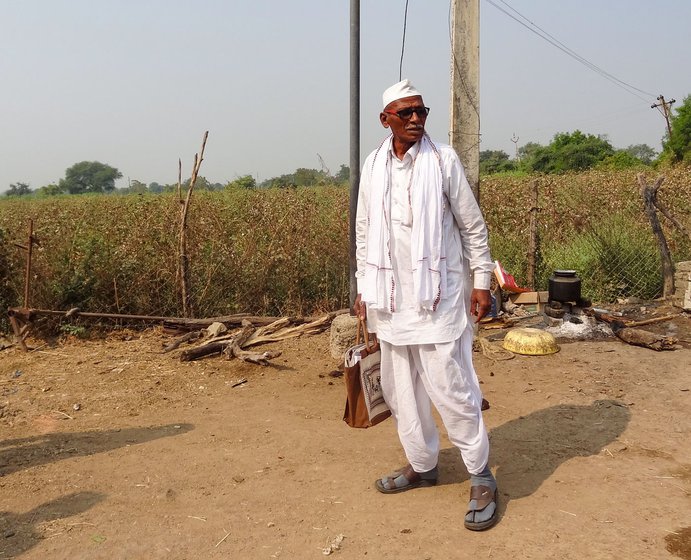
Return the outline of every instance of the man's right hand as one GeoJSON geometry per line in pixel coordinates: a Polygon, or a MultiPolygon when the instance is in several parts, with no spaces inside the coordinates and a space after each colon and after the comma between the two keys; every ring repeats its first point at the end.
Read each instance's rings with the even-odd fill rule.
{"type": "Polygon", "coordinates": [[[366,304],[361,301],[361,294],[357,294],[353,307],[354,314],[361,319],[366,320],[367,313],[366,304]]]}

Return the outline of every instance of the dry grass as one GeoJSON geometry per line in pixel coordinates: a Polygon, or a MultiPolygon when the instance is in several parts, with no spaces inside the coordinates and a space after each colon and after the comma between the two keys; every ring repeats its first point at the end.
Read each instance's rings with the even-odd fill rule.
{"type": "MultiPolygon", "coordinates": [[[[576,269],[584,280],[584,293],[602,302],[629,295],[650,298],[659,295],[662,285],[658,251],[643,209],[635,171],[593,171],[559,176],[523,177],[488,177],[482,181],[481,203],[489,226],[492,252],[520,282],[526,282],[527,252],[529,236],[529,210],[532,205],[532,181],[537,179],[539,186],[539,232],[541,255],[537,287],[546,289],[548,279],[554,269],[576,269]]],[[[651,184],[660,173],[666,177],[658,197],[682,222],[691,225],[691,170],[679,167],[658,172],[649,171],[647,179],[651,184]]],[[[691,259],[691,242],[661,217],[673,258],[678,261],[691,259]]]]}
{"type": "MultiPolygon", "coordinates": [[[[318,187],[310,188],[212,192],[196,192],[191,208],[189,245],[194,303],[199,317],[241,312],[272,315],[304,315],[348,306],[348,191],[342,187],[318,187]]],[[[177,316],[181,309],[175,286],[179,203],[173,195],[99,196],[9,199],[0,202],[0,231],[5,240],[0,251],[5,292],[3,305],[20,305],[23,292],[24,254],[10,242],[25,243],[29,217],[41,244],[34,253],[31,305],[38,308],[65,309],[77,306],[87,311],[177,316]]],[[[652,237],[642,209],[634,172],[592,172],[540,179],[540,232],[542,251],[541,286],[554,268],[576,268],[586,281],[586,289],[605,298],[617,295],[622,280],[614,275],[612,255],[641,255],[640,263],[616,264],[623,267],[637,266],[647,295],[658,290],[659,269],[654,251],[650,261],[652,237]]],[[[500,259],[521,282],[525,277],[532,178],[490,177],[483,179],[481,201],[489,226],[493,256],[500,259]]],[[[691,214],[691,182],[688,168],[662,171],[667,178],[659,197],[687,225],[691,214]]],[[[669,227],[666,231],[675,260],[691,259],[691,243],[669,227]]]]}

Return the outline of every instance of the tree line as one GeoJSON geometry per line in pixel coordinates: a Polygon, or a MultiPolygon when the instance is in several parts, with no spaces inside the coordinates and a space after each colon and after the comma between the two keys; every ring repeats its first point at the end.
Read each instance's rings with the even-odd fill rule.
{"type": "MultiPolygon", "coordinates": [[[[84,161],[75,164],[66,170],[65,177],[56,183],[33,190],[28,183],[20,182],[11,184],[6,196],[23,196],[27,195],[48,196],[64,194],[82,194],[95,193],[132,194],[176,192],[179,184],[163,184],[156,182],[147,183],[137,180],[129,180],[127,187],[115,188],[115,180],[122,178],[122,173],[112,166],[96,161],[84,161]]],[[[206,190],[273,188],[292,188],[304,186],[334,185],[348,183],[350,170],[348,166],[341,165],[339,171],[334,176],[326,169],[318,170],[299,167],[295,172],[270,178],[260,183],[251,175],[241,176],[225,183],[212,183],[202,176],[196,178],[195,189],[206,190]]],[[[180,184],[184,190],[189,186],[190,178],[180,184]]]]}
{"type": "MultiPolygon", "coordinates": [[[[605,136],[587,134],[580,131],[558,133],[548,145],[544,146],[534,142],[528,142],[519,148],[514,159],[502,150],[484,150],[480,152],[480,174],[488,174],[517,171],[545,173],[559,173],[585,170],[596,166],[612,169],[620,169],[644,165],[655,165],[661,163],[691,163],[691,95],[688,95],[670,118],[671,133],[666,134],[662,142],[663,148],[659,154],[647,144],[631,145],[625,149],[615,149],[605,136]]],[[[7,196],[101,193],[150,193],[172,192],[177,190],[178,184],[145,183],[132,179],[126,188],[117,189],[114,182],[123,176],[119,170],[107,164],[95,161],[84,161],[75,164],[66,170],[64,178],[55,183],[32,190],[28,183],[20,182],[11,184],[7,196]]],[[[322,170],[303,168],[298,168],[295,172],[274,177],[258,183],[252,175],[245,175],[225,183],[212,183],[202,176],[197,178],[195,188],[209,190],[234,189],[275,188],[345,184],[349,178],[349,166],[341,165],[337,173],[333,174],[322,166],[322,170]]],[[[186,187],[189,183],[189,179],[181,186],[186,187]]]]}
{"type": "Polygon", "coordinates": [[[484,150],[480,152],[480,173],[484,175],[496,173],[518,171],[530,173],[561,173],[571,171],[582,171],[597,166],[612,169],[620,169],[644,165],[653,165],[658,155],[653,148],[645,144],[631,145],[625,149],[614,149],[606,137],[589,134],[577,130],[571,133],[558,133],[549,145],[544,146],[534,142],[530,142],[520,147],[513,159],[503,150],[484,150]]]}
{"type": "Polygon", "coordinates": [[[631,145],[624,149],[615,149],[605,136],[598,136],[584,133],[579,130],[556,134],[550,144],[544,146],[534,142],[529,142],[518,149],[514,159],[502,150],[484,150],[480,152],[480,174],[489,174],[516,171],[546,173],[561,173],[571,171],[581,171],[595,167],[601,167],[611,169],[621,169],[645,165],[656,165],[662,163],[691,163],[691,96],[687,96],[670,120],[671,134],[666,134],[662,142],[663,149],[659,154],[652,148],[645,144],[631,145]]]}

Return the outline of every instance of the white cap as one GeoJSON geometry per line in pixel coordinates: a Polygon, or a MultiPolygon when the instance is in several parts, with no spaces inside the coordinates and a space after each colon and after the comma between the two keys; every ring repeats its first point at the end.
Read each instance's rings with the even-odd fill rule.
{"type": "Polygon", "coordinates": [[[422,95],[412,84],[408,79],[404,79],[385,90],[382,96],[383,108],[384,108],[394,101],[404,98],[422,95]]]}

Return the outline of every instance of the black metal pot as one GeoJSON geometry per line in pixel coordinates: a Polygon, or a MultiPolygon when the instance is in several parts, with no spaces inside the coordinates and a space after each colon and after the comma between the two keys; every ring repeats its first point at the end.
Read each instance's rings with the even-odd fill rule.
{"type": "Polygon", "coordinates": [[[572,270],[556,270],[553,275],[549,280],[549,301],[566,302],[577,302],[581,301],[581,280],[577,276],[576,271],[572,270]]]}

